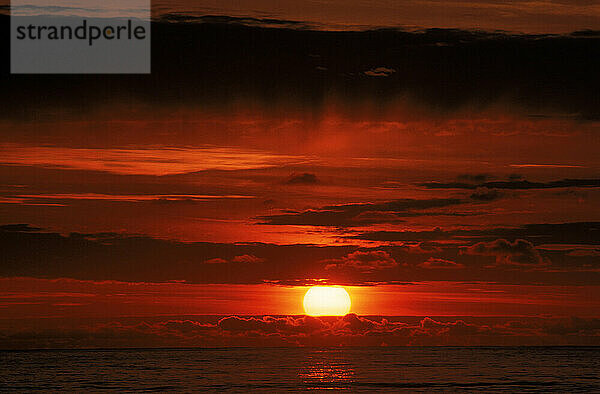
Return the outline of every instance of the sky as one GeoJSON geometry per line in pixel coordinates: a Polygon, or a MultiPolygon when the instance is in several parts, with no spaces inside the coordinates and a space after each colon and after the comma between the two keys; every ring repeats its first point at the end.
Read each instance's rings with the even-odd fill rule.
{"type": "Polygon", "coordinates": [[[304,23],[313,27],[331,30],[342,30],[387,27],[420,28],[443,28],[478,29],[490,31],[500,30],[527,33],[569,33],[576,30],[597,29],[600,7],[596,2],[589,0],[544,0],[538,1],[516,0],[509,1],[497,0],[310,0],[241,0],[226,2],[215,0],[153,1],[153,14],[158,17],[165,14],[180,14],[195,16],[209,15],[284,20],[304,23]]]}
{"type": "MultiPolygon", "coordinates": [[[[283,345],[600,344],[600,101],[599,8],[594,2],[432,2],[359,2],[236,2],[226,7],[215,2],[153,4],[152,75],[10,75],[5,61],[1,69],[0,146],[0,347],[223,346],[283,345]],[[302,296],[313,285],[343,285],[352,296],[352,314],[342,318],[303,317],[302,296]]],[[[7,29],[3,29],[2,51],[8,51],[7,29]]],[[[7,27],[9,19],[0,14],[0,23],[7,27]]]]}

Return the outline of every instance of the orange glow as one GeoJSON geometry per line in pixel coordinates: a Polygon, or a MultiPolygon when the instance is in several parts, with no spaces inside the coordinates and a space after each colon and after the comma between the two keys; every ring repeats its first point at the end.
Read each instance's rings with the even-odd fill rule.
{"type": "Polygon", "coordinates": [[[303,304],[306,314],[313,316],[343,316],[350,312],[351,304],[351,300],[347,291],[341,287],[334,287],[316,286],[311,288],[305,293],[303,304]]]}

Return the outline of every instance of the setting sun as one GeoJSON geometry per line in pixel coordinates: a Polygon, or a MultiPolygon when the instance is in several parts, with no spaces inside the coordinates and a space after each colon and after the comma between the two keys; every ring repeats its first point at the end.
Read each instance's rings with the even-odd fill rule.
{"type": "Polygon", "coordinates": [[[316,286],[310,288],[306,293],[304,297],[303,304],[306,314],[313,316],[341,316],[345,315],[350,311],[351,301],[349,294],[343,287],[332,287],[316,286]]]}

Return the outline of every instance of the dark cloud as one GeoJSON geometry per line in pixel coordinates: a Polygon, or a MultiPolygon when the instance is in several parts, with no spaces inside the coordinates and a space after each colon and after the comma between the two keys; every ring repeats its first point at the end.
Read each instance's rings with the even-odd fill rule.
{"type": "Polygon", "coordinates": [[[359,271],[368,273],[395,267],[399,264],[387,252],[380,250],[363,251],[359,250],[341,258],[325,261],[326,265],[325,270],[342,269],[355,269],[359,271]]]}
{"type": "Polygon", "coordinates": [[[600,319],[571,317],[567,319],[547,318],[506,318],[502,320],[481,321],[465,318],[431,318],[390,320],[392,318],[364,317],[352,313],[342,317],[274,316],[251,317],[237,316],[224,317],[216,322],[202,322],[187,319],[132,323],[112,322],[77,328],[66,329],[4,330],[0,333],[0,349],[62,348],[174,347],[278,346],[290,347],[303,346],[335,346],[428,345],[432,346],[449,345],[541,345],[545,344],[562,345],[600,345],[600,319]]]}
{"type": "Polygon", "coordinates": [[[418,267],[428,269],[460,269],[464,268],[464,265],[456,262],[439,258],[430,257],[429,259],[419,264],[418,267]]]}
{"type": "Polygon", "coordinates": [[[570,318],[563,318],[549,324],[544,327],[544,331],[549,334],[558,335],[600,335],[600,318],[590,318],[586,319],[577,317],[572,317],[570,318]]]}
{"type": "Polygon", "coordinates": [[[533,244],[525,240],[518,239],[512,243],[504,239],[499,239],[492,242],[480,242],[465,249],[465,253],[475,255],[492,256],[496,257],[497,264],[502,264],[522,266],[542,266],[547,264],[533,244]]]}
{"type": "Polygon", "coordinates": [[[472,182],[480,183],[489,180],[493,178],[493,176],[489,174],[470,174],[466,173],[468,174],[459,174],[457,177],[458,180],[472,182]]]}
{"type": "Polygon", "coordinates": [[[310,173],[306,173],[298,174],[294,173],[286,180],[286,184],[293,185],[311,185],[319,183],[319,181],[315,174],[310,173]]]}
{"type": "Polygon", "coordinates": [[[511,173],[513,174],[509,174],[508,179],[512,181],[519,180],[523,179],[523,175],[515,173],[511,173]]]}
{"type": "Polygon", "coordinates": [[[515,228],[500,227],[481,229],[469,229],[445,230],[438,228],[428,231],[378,231],[366,232],[350,237],[352,238],[376,241],[399,241],[404,242],[423,241],[459,240],[466,242],[492,241],[499,238],[503,238],[511,240],[524,239],[536,245],[553,243],[562,244],[600,244],[600,222],[574,222],[566,223],[528,224],[515,228]]]}
{"type": "Polygon", "coordinates": [[[596,257],[600,257],[600,249],[595,249],[591,250],[587,249],[573,249],[567,253],[568,256],[583,257],[587,257],[591,256],[596,257]]]}
{"type": "Polygon", "coordinates": [[[192,283],[262,283],[266,280],[308,280],[305,278],[324,278],[324,268],[320,261],[344,256],[353,251],[353,247],[320,247],[309,245],[278,245],[257,243],[235,244],[200,242],[189,243],[157,239],[149,237],[109,233],[87,234],[74,233],[67,235],[29,231],[0,231],[0,238],[0,276],[59,277],[100,280],[107,279],[140,282],[161,282],[173,280],[182,280],[192,283]]]}
{"type": "Polygon", "coordinates": [[[476,325],[467,323],[462,320],[458,320],[453,322],[439,322],[426,316],[420,323],[421,328],[435,335],[464,336],[475,335],[479,333],[486,333],[491,330],[486,326],[481,327],[476,325]]]}
{"type": "Polygon", "coordinates": [[[254,255],[245,254],[243,255],[235,256],[229,260],[221,258],[216,258],[210,259],[205,261],[206,264],[216,264],[239,263],[260,263],[265,261],[265,259],[254,256],[254,255]]]}
{"type": "MultiPolygon", "coordinates": [[[[373,102],[382,108],[401,97],[436,112],[448,112],[477,104],[477,108],[483,108],[500,100],[535,113],[569,113],[583,119],[598,119],[600,106],[598,100],[600,57],[597,37],[588,35],[553,36],[515,35],[446,29],[431,29],[415,32],[386,29],[366,31],[318,31],[305,29],[302,22],[244,18],[240,20],[224,16],[195,18],[179,14],[168,16],[169,21],[154,21],[152,28],[152,73],[148,75],[10,75],[8,62],[3,62],[0,74],[3,93],[0,105],[2,118],[40,119],[55,116],[57,108],[63,108],[62,114],[76,117],[98,108],[98,103],[122,103],[126,109],[133,102],[149,105],[197,105],[203,108],[226,108],[242,96],[268,108],[302,105],[318,114],[327,96],[343,100],[345,110],[354,113],[357,105],[373,102]],[[365,69],[376,75],[388,75],[384,78],[364,74],[365,69]]],[[[9,56],[9,16],[0,15],[1,51],[9,56]]]]}
{"type": "Polygon", "coordinates": [[[490,189],[486,187],[478,187],[470,196],[471,198],[478,201],[482,201],[487,202],[496,200],[502,197],[501,193],[494,189],[490,189]]]}
{"type": "MultiPolygon", "coordinates": [[[[279,225],[306,225],[313,226],[346,227],[359,226],[376,223],[391,223],[401,221],[400,217],[406,217],[424,215],[431,215],[423,210],[435,208],[443,208],[464,203],[458,199],[449,198],[447,199],[430,199],[426,200],[404,199],[378,203],[361,203],[326,206],[319,209],[258,217],[260,224],[279,225]]],[[[436,214],[450,214],[454,215],[457,213],[436,212],[436,214]]]]}
{"type": "MultiPolygon", "coordinates": [[[[518,237],[514,241],[495,235],[504,229],[491,230],[484,236],[471,230],[454,230],[450,232],[438,229],[428,232],[403,232],[401,238],[410,239],[403,244],[383,245],[371,248],[352,246],[283,245],[259,243],[236,243],[180,242],[141,236],[109,233],[60,235],[56,233],[29,231],[0,231],[0,277],[68,278],[101,281],[110,280],[133,282],[160,282],[179,281],[204,284],[257,284],[266,283],[285,286],[328,285],[334,284],[360,286],[414,283],[425,281],[483,281],[517,284],[600,284],[600,264],[595,253],[581,253],[587,246],[553,249],[545,246],[537,248],[531,239],[543,243],[545,238],[536,238],[537,231],[531,231],[529,239],[518,237]],[[433,241],[443,238],[454,242],[433,241]]],[[[600,244],[592,226],[579,224],[579,230],[569,233],[575,226],[540,227],[553,229],[557,236],[577,236],[577,231],[584,232],[600,244]]]]}
{"type": "Polygon", "coordinates": [[[31,226],[27,224],[8,224],[6,225],[0,225],[0,231],[11,232],[37,232],[43,229],[40,228],[31,226]]]}
{"type": "Polygon", "coordinates": [[[307,29],[312,26],[306,22],[269,18],[239,17],[235,17],[223,15],[210,15],[194,16],[181,13],[167,13],[160,15],[159,19],[161,22],[172,23],[193,23],[216,24],[225,24],[249,26],[279,28],[307,29]]]}
{"type": "Polygon", "coordinates": [[[572,36],[591,37],[600,37],[600,31],[596,30],[591,30],[587,29],[585,30],[579,30],[571,33],[572,36]]]}
{"type": "Polygon", "coordinates": [[[480,183],[479,184],[455,182],[450,182],[446,183],[440,182],[431,182],[419,184],[422,186],[431,189],[476,189],[480,188],[495,189],[508,189],[515,190],[538,189],[546,189],[572,187],[593,188],[600,187],[600,179],[563,179],[563,180],[544,182],[532,182],[525,180],[497,181],[480,183]]]}

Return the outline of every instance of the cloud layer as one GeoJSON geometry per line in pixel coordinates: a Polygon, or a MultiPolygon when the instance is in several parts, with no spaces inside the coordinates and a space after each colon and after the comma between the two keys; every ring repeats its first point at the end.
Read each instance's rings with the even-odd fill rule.
{"type": "Polygon", "coordinates": [[[340,245],[322,246],[306,244],[283,245],[264,243],[235,243],[185,242],[114,233],[102,233],[61,235],[22,224],[0,226],[0,245],[3,251],[3,263],[0,267],[0,276],[19,276],[53,278],[63,277],[90,280],[115,280],[135,282],[163,282],[175,280],[197,283],[243,284],[274,283],[282,285],[326,284],[365,285],[428,281],[484,281],[519,284],[566,284],[597,285],[600,275],[600,263],[597,258],[599,223],[532,224],[519,228],[493,228],[485,230],[448,230],[364,233],[353,237],[366,240],[378,240],[379,246],[340,245]]]}
{"type": "Polygon", "coordinates": [[[224,317],[214,323],[202,322],[191,320],[169,320],[150,323],[129,323],[113,322],[78,328],[46,330],[3,330],[0,334],[0,349],[56,348],[181,347],[266,346],[388,346],[509,345],[541,345],[550,343],[554,345],[600,345],[600,319],[566,318],[508,319],[484,322],[480,321],[468,322],[461,319],[427,317],[405,321],[371,317],[364,317],[350,314],[343,317],[273,316],[252,317],[234,316],[224,317]]]}
{"type": "MultiPolygon", "coordinates": [[[[431,29],[415,32],[387,29],[358,32],[317,31],[272,27],[278,24],[272,20],[270,28],[216,19],[202,23],[158,21],[152,25],[153,74],[146,76],[105,76],[94,78],[83,76],[40,76],[25,78],[10,75],[6,62],[0,76],[5,93],[1,102],[2,118],[31,117],[40,112],[50,114],[58,107],[90,111],[100,103],[137,101],[148,104],[209,106],[218,107],[231,104],[234,97],[247,97],[266,106],[293,107],[299,104],[317,111],[328,96],[336,97],[349,105],[348,110],[372,102],[382,106],[405,96],[418,105],[436,112],[452,111],[472,105],[483,107],[501,100],[537,113],[559,112],[573,114],[583,119],[599,119],[597,99],[599,58],[596,36],[514,35],[450,29],[431,29]],[[44,92],[44,100],[35,99],[40,92],[44,92]]],[[[8,25],[8,17],[0,14],[0,25],[8,25]]],[[[9,40],[3,39],[4,45],[0,50],[7,53],[9,40]]],[[[279,26],[290,26],[289,21],[282,21],[279,26]]]]}

